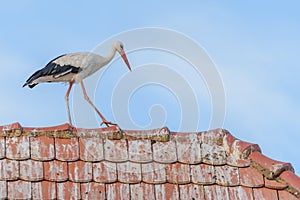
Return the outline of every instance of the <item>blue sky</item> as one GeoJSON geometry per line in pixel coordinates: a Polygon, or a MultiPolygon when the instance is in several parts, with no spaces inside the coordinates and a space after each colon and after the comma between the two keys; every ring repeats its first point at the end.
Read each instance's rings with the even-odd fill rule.
{"type": "MultiPolygon", "coordinates": [[[[0,124],[8,124],[18,121],[24,126],[48,126],[61,124],[67,121],[64,98],[67,87],[62,84],[41,84],[32,90],[21,87],[26,79],[36,70],[44,66],[48,61],[61,54],[82,51],[92,51],[102,42],[115,35],[128,30],[147,27],[159,27],[177,31],[189,37],[203,47],[218,69],[224,85],[226,98],[226,116],[223,126],[239,139],[259,144],[264,154],[274,159],[292,163],[298,175],[300,171],[299,147],[300,133],[298,127],[300,123],[299,55],[300,49],[300,15],[298,11],[299,5],[298,1],[287,1],[280,3],[276,1],[251,1],[234,3],[217,1],[174,1],[170,2],[156,1],[143,2],[139,1],[102,1],[52,1],[47,2],[29,1],[16,1],[2,2],[0,9],[1,30],[0,35],[0,63],[2,76],[0,86],[2,94],[0,110],[0,124]]],[[[133,120],[142,127],[149,127],[149,108],[154,107],[150,113],[168,126],[172,130],[178,129],[179,116],[178,99],[164,88],[157,85],[151,85],[144,88],[147,92],[140,90],[136,90],[128,105],[133,120]]],[[[118,65],[125,65],[117,59],[105,72],[106,76],[100,81],[95,93],[96,105],[100,107],[104,114],[110,121],[113,117],[111,106],[111,90],[114,85],[102,86],[101,81],[111,83],[128,73],[125,66],[119,70],[118,65]]],[[[160,58],[171,67],[175,62],[171,56],[149,50],[128,54],[133,70],[153,60],[158,64],[160,58]]],[[[201,113],[200,121],[209,122],[210,109],[205,106],[209,97],[203,82],[198,89],[191,77],[189,83],[196,93],[201,113]]],[[[81,95],[77,86],[73,95],[81,95]]],[[[84,102],[79,104],[83,108],[89,109],[84,102]]],[[[88,124],[88,119],[78,117],[78,121],[83,120],[88,124]]],[[[207,126],[199,126],[198,130],[204,130],[207,126]]],[[[183,69],[176,65],[177,72],[183,69]]],[[[85,122],[77,122],[81,125],[85,122]]]]}

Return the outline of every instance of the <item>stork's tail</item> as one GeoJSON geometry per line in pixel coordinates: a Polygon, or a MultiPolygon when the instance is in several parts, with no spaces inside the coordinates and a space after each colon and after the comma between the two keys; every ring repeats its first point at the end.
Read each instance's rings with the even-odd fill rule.
{"type": "Polygon", "coordinates": [[[33,83],[35,79],[36,80],[40,75],[40,71],[42,70],[39,70],[37,71],[28,78],[25,83],[22,87],[29,86],[27,87],[32,88],[38,84],[39,83],[33,83]]]}
{"type": "Polygon", "coordinates": [[[29,86],[27,87],[32,88],[38,84],[39,83],[31,84],[27,82],[21,87],[29,86]]]}

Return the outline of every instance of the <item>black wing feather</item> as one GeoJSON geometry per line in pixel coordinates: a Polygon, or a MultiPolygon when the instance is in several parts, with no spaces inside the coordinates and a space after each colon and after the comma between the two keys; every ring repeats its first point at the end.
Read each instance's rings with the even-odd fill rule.
{"type": "Polygon", "coordinates": [[[70,65],[64,65],[62,66],[54,62],[59,58],[65,56],[66,54],[60,56],[55,58],[48,63],[45,67],[37,71],[28,78],[26,82],[23,86],[24,88],[27,84],[30,88],[33,88],[38,83],[33,84],[31,83],[35,80],[41,77],[46,76],[51,76],[51,74],[54,78],[58,78],[67,74],[72,73],[77,73],[81,71],[81,68],[70,65]]]}

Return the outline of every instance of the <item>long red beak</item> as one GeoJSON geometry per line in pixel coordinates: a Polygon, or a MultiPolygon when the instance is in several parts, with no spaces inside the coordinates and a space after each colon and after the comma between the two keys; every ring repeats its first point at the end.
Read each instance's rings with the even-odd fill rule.
{"type": "Polygon", "coordinates": [[[124,51],[121,51],[120,54],[127,66],[130,71],[131,71],[131,68],[125,53],[124,51]]]}

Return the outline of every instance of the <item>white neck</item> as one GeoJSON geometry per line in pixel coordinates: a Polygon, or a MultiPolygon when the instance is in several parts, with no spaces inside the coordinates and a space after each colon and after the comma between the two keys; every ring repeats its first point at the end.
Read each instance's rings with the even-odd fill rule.
{"type": "Polygon", "coordinates": [[[108,64],[114,57],[116,52],[116,47],[115,49],[113,45],[111,45],[110,50],[108,56],[104,57],[104,62],[105,64],[104,65],[108,64]]]}

